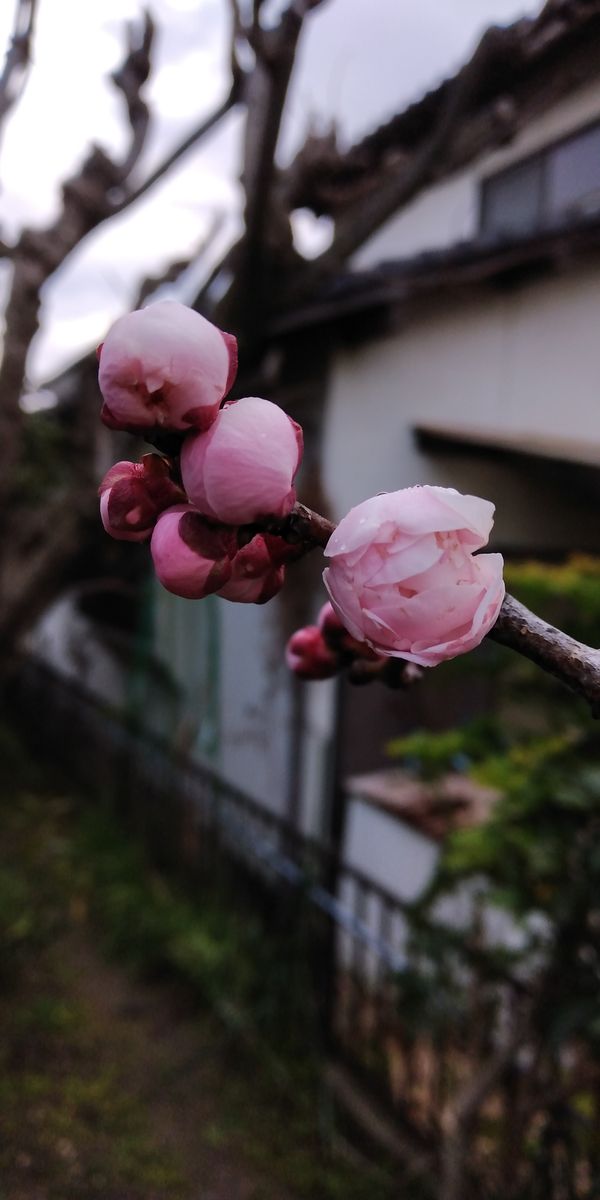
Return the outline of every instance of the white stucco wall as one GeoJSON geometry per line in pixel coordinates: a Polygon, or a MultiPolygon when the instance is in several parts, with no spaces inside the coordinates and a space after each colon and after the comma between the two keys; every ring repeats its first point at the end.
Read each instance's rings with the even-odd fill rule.
{"type": "Polygon", "coordinates": [[[399,214],[386,223],[356,252],[350,263],[357,269],[366,269],[382,261],[410,257],[421,252],[437,250],[471,238],[476,230],[478,197],[475,177],[472,170],[461,172],[420,194],[399,214]]]}
{"type": "Polygon", "coordinates": [[[485,495],[498,503],[497,535],[513,546],[551,548],[571,539],[575,520],[581,547],[599,544],[592,522],[587,530],[580,520],[581,502],[562,489],[535,483],[535,506],[528,471],[517,459],[510,465],[474,459],[468,455],[429,456],[416,449],[412,429],[421,422],[452,428],[457,424],[527,436],[539,432],[556,437],[583,439],[600,446],[600,270],[591,268],[499,293],[487,292],[484,299],[444,301],[394,335],[337,352],[332,372],[324,425],[324,475],[336,518],[341,517],[351,506],[377,492],[429,481],[485,495]]]}

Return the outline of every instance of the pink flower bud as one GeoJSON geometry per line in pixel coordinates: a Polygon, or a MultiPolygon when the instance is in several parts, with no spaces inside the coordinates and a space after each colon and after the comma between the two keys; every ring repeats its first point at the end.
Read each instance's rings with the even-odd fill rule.
{"type": "Polygon", "coordinates": [[[257,535],[238,551],[232,563],[232,573],[229,582],[216,594],[231,601],[262,604],[273,598],[283,585],[285,577],[285,567],[274,565],[266,538],[262,535],[257,535]]]}
{"type": "Polygon", "coordinates": [[[300,542],[296,543],[289,542],[279,535],[265,532],[262,536],[268,551],[271,561],[274,566],[288,565],[304,556],[305,548],[300,542]]]}
{"type": "Polygon", "coordinates": [[[328,648],[318,627],[314,626],[308,626],[296,631],[288,641],[285,654],[288,667],[300,678],[315,680],[325,679],[334,676],[339,670],[341,665],[337,656],[328,648]]]}
{"type": "Polygon", "coordinates": [[[232,561],[237,550],[236,531],[226,527],[210,524],[190,505],[181,504],[168,509],[159,518],[152,533],[151,550],[154,566],[158,579],[167,590],[179,596],[191,599],[199,599],[215,592],[229,580],[232,570],[232,561]]]}
{"type": "Polygon", "coordinates": [[[221,401],[232,386],[237,367],[237,344],[235,338],[222,332],[194,310],[174,301],[163,301],[123,316],[112,326],[99,350],[99,384],[104,400],[101,418],[111,428],[135,431],[161,427],[166,430],[207,429],[216,417],[221,401]]]}
{"type": "Polygon", "coordinates": [[[477,647],[496,621],[504,595],[501,554],[472,555],[487,542],[493,522],[494,506],[486,500],[459,494],[456,490],[426,485],[374,497],[352,509],[336,528],[324,552],[332,561],[323,576],[333,607],[349,634],[368,643],[378,654],[406,659],[430,667],[477,647]]]}
{"type": "Polygon", "coordinates": [[[326,602],[322,607],[318,615],[317,624],[320,629],[326,645],[334,652],[341,652],[354,658],[358,657],[372,661],[376,660],[378,656],[364,641],[359,641],[350,635],[343,625],[330,602],[326,602]]]}
{"type": "Polygon", "coordinates": [[[185,496],[181,489],[171,480],[167,461],[159,455],[151,453],[144,455],[140,464],[124,461],[115,464],[105,475],[99,488],[101,517],[105,531],[118,540],[143,541],[150,537],[157,517],[163,510],[184,500],[185,496]]]}
{"type": "Polygon", "coordinates": [[[277,405],[258,397],[249,397],[224,405],[208,432],[189,436],[185,441],[181,453],[181,470],[185,489],[191,501],[205,515],[227,523],[243,525],[268,517],[283,517],[290,512],[295,502],[293,482],[301,461],[303,447],[302,430],[277,405]]]}

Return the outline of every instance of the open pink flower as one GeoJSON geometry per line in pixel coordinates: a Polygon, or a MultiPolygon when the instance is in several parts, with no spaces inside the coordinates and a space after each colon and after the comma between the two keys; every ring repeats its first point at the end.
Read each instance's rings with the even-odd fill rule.
{"type": "Polygon", "coordinates": [[[99,488],[101,518],[106,532],[118,540],[143,541],[150,537],[158,515],[165,509],[184,500],[184,493],[170,478],[168,462],[158,454],[148,453],[137,463],[122,461],[114,465],[105,475],[99,488]]]}
{"type": "Polygon", "coordinates": [[[208,432],[188,436],[184,443],[181,454],[181,470],[185,489],[192,503],[205,515],[226,523],[242,525],[268,517],[283,517],[290,512],[295,502],[293,482],[302,458],[302,430],[277,405],[257,397],[249,397],[224,405],[208,432]]]}
{"type": "Polygon", "coordinates": [[[230,580],[218,591],[218,595],[228,600],[237,602],[263,604],[270,600],[280,591],[285,579],[285,567],[274,563],[266,538],[259,534],[237,552],[232,562],[232,572],[230,580]]]}
{"type": "Polygon", "coordinates": [[[456,490],[426,485],[373,497],[351,510],[334,531],[324,552],[332,560],[323,577],[333,606],[346,629],[360,641],[366,641],[378,654],[401,658],[430,667],[477,647],[496,621],[505,592],[502,576],[503,559],[500,554],[472,554],[487,543],[493,520],[494,506],[486,500],[459,494],[456,490]]]}
{"type": "Polygon", "coordinates": [[[215,592],[230,579],[232,571],[232,562],[237,550],[236,531],[227,527],[210,524],[190,505],[181,504],[168,509],[159,517],[152,535],[151,550],[154,566],[158,579],[167,590],[179,596],[191,599],[199,599],[215,592]]]}
{"type": "Polygon", "coordinates": [[[105,424],[114,429],[143,430],[159,426],[167,430],[207,429],[217,415],[220,403],[232,385],[237,367],[237,344],[234,337],[224,333],[194,310],[174,301],[162,301],[123,316],[111,327],[99,352],[99,384],[104,400],[101,416],[105,424]]]}
{"type": "Polygon", "coordinates": [[[332,677],[340,670],[340,659],[326,644],[320,629],[316,626],[307,626],[296,631],[288,641],[285,654],[287,664],[290,670],[300,678],[312,680],[320,680],[332,677]]]}

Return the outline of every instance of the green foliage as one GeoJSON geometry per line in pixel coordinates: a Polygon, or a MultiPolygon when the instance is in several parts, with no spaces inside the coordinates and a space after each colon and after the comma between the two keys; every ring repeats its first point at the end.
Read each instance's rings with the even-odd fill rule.
{"type": "Polygon", "coordinates": [[[421,730],[390,741],[387,746],[387,751],[391,758],[400,759],[411,769],[416,770],[423,779],[433,780],[452,770],[464,770],[473,762],[502,749],[506,743],[506,737],[496,722],[490,718],[482,717],[465,726],[434,733],[421,730]]]}
{"type": "MultiPolygon", "coordinates": [[[[600,1061],[600,733],[585,709],[564,689],[533,666],[508,653],[498,660],[495,711],[469,724],[440,733],[422,731],[390,743],[390,752],[407,770],[432,783],[450,771],[460,772],[498,795],[487,822],[460,829],[448,838],[435,879],[415,908],[412,932],[412,969],[399,981],[402,1009],[417,1028],[462,1035],[469,1011],[468,992],[477,978],[481,1004],[491,1004],[490,1024],[499,999],[495,986],[504,975],[529,979],[542,996],[535,1015],[536,1035],[549,1052],[579,1037],[600,1061]],[[440,904],[465,893],[466,887],[473,900],[471,927],[458,931],[439,920],[440,904]],[[481,933],[488,917],[499,910],[506,914],[512,936],[496,942],[481,933]]],[[[593,644],[600,644],[600,561],[585,558],[558,567],[529,563],[506,567],[508,587],[539,614],[593,644]]]]}
{"type": "Polygon", "coordinates": [[[571,635],[591,645],[596,645],[600,640],[600,559],[587,556],[575,556],[565,563],[554,566],[533,561],[506,564],[505,573],[507,588],[519,599],[547,620],[558,625],[571,635]]]}
{"type": "Polygon", "coordinates": [[[204,890],[196,904],[166,878],[152,870],[140,847],[126,839],[105,807],[84,812],[74,846],[75,864],[83,891],[92,898],[92,916],[99,926],[107,953],[125,960],[144,975],[177,975],[205,1001],[210,1004],[231,1027],[259,1040],[265,1035],[264,1057],[271,1058],[270,1045],[305,1045],[307,1036],[314,1039],[314,1013],[310,1003],[311,989],[304,960],[287,928],[281,937],[265,934],[265,927],[251,905],[236,902],[233,878],[204,890]]]}

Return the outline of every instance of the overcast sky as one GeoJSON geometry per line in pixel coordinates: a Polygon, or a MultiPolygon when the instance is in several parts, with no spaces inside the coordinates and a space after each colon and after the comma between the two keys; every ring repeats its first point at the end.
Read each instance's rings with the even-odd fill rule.
{"type": "MultiPolygon", "coordinates": [[[[363,134],[459,67],[488,23],[507,23],[540,10],[540,0],[328,0],[307,20],[289,100],[281,152],[286,158],[301,141],[310,123],[322,128],[335,119],[343,144],[363,134]]],[[[123,149],[125,130],[119,96],[106,80],[122,55],[124,21],[140,13],[143,0],[40,0],[33,69],[22,102],[7,125],[0,151],[0,229],[4,237],[14,236],[24,222],[44,224],[57,208],[59,179],[78,165],[85,147],[94,139],[114,150],[123,149]]],[[[241,119],[233,115],[200,149],[191,153],[174,174],[131,211],[90,237],[48,288],[44,300],[44,327],[35,344],[31,370],[34,381],[48,376],[103,336],[107,323],[131,304],[139,280],[197,245],[216,212],[223,215],[221,233],[209,252],[216,257],[235,231],[241,196],[236,178],[241,119]]],[[[226,91],[227,7],[225,0],[148,0],[158,26],[154,74],[145,92],[153,108],[154,122],[141,172],[150,168],[216,104],[226,91]]],[[[14,0],[0,0],[0,47],[6,46],[14,9],[14,0]]]]}

